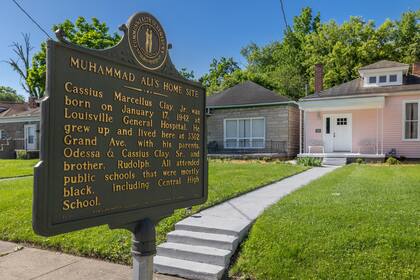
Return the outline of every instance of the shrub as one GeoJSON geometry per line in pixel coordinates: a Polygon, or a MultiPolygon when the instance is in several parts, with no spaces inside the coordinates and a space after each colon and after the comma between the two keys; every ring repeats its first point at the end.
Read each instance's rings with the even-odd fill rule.
{"type": "Polygon", "coordinates": [[[19,159],[27,159],[27,151],[25,150],[16,150],[16,158],[19,159]]]}
{"type": "Polygon", "coordinates": [[[392,157],[389,157],[386,161],[387,164],[392,165],[397,165],[401,163],[399,160],[391,156],[392,157]]]}
{"type": "Polygon", "coordinates": [[[321,166],[322,164],[322,160],[320,158],[308,157],[299,157],[298,159],[297,157],[297,162],[299,165],[308,166],[321,166]]]}
{"type": "Polygon", "coordinates": [[[355,162],[358,164],[363,164],[365,162],[364,159],[360,158],[357,158],[355,162]]]}

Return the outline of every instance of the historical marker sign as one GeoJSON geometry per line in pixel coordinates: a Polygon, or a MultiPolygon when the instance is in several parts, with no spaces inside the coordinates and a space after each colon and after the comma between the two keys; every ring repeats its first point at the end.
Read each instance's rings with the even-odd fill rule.
{"type": "Polygon", "coordinates": [[[159,22],[149,13],[139,13],[131,17],[127,25],[121,28],[125,34],[118,46],[104,50],[92,50],[76,46],[68,42],[58,33],[59,42],[47,41],[47,98],[42,102],[41,141],[41,160],[35,169],[35,182],[33,214],[33,227],[38,234],[48,236],[102,224],[118,226],[135,222],[145,218],[157,218],[171,214],[174,209],[202,203],[207,199],[207,169],[205,157],[205,91],[199,84],[182,78],[170,61],[165,33],[159,22]]]}

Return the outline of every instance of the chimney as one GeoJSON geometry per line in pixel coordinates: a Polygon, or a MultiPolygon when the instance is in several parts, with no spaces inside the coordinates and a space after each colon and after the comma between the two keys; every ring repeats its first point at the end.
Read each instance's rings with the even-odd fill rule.
{"type": "Polygon", "coordinates": [[[420,76],[420,61],[418,61],[412,64],[412,73],[413,75],[420,76]]]}
{"type": "Polygon", "coordinates": [[[31,108],[37,108],[38,106],[38,102],[37,104],[36,99],[35,97],[31,97],[31,95],[28,99],[28,107],[31,108]]]}
{"type": "Polygon", "coordinates": [[[314,85],[315,93],[317,93],[323,90],[323,74],[324,76],[323,69],[323,64],[319,63],[315,64],[315,78],[314,85]]]}

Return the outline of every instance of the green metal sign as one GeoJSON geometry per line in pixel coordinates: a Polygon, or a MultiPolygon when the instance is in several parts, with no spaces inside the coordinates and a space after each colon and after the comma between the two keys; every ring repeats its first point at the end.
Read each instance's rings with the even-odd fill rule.
{"type": "Polygon", "coordinates": [[[121,27],[124,32],[123,40],[113,48],[102,50],[87,49],[71,44],[60,31],[56,32],[59,42],[49,40],[47,46],[47,95],[41,103],[42,114],[41,123],[41,160],[35,169],[34,203],[33,208],[33,227],[38,234],[48,236],[103,224],[118,228],[145,219],[157,220],[172,213],[174,209],[202,203],[207,199],[207,170],[205,142],[205,91],[198,83],[184,79],[174,67],[168,54],[168,46],[163,28],[153,16],[147,13],[138,13],[129,19],[128,24],[121,27]]]}

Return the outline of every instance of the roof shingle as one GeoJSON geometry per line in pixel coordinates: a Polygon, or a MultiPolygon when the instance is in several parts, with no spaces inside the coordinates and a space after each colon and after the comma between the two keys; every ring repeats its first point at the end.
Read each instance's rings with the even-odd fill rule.
{"type": "Polygon", "coordinates": [[[210,107],[227,106],[238,106],[260,104],[267,104],[272,103],[287,102],[291,100],[284,96],[283,96],[257,84],[251,81],[247,81],[208,97],[206,106],[210,107]]]}
{"type": "Polygon", "coordinates": [[[308,96],[302,99],[305,100],[316,98],[332,97],[364,95],[368,94],[385,93],[400,92],[417,90],[420,91],[420,77],[413,75],[406,75],[404,81],[402,85],[389,86],[373,87],[363,87],[363,82],[362,78],[358,78],[342,84],[335,86],[323,91],[308,96]]]}
{"type": "Polygon", "coordinates": [[[365,66],[360,68],[360,70],[369,70],[385,68],[403,67],[407,67],[410,65],[402,63],[393,61],[385,60],[381,60],[379,61],[365,66]]]}

